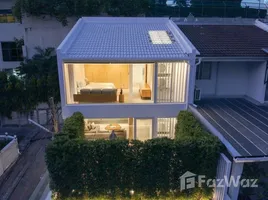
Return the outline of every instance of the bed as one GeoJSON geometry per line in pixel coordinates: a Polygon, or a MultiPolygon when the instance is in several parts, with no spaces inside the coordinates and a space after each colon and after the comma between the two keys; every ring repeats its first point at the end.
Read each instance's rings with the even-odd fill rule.
{"type": "Polygon", "coordinates": [[[91,82],[85,86],[80,88],[80,90],[79,94],[74,94],[74,100],[75,102],[84,103],[99,103],[112,102],[116,102],[117,100],[117,89],[113,83],[101,83],[91,82]]]}

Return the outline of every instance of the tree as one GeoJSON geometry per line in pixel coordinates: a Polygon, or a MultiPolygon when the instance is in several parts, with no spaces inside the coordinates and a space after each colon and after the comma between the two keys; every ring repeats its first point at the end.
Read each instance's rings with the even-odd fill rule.
{"type": "Polygon", "coordinates": [[[21,62],[20,66],[16,70],[19,75],[24,82],[25,90],[28,96],[28,98],[31,102],[31,106],[36,106],[40,103],[45,103],[49,104],[49,98],[53,96],[56,105],[60,100],[60,96],[58,76],[57,61],[54,48],[42,49],[38,47],[36,49],[37,53],[31,59],[27,59],[23,62],[21,62]]]}
{"type": "Polygon", "coordinates": [[[0,102],[0,113],[1,121],[3,117],[12,118],[12,112],[18,112],[19,114],[26,113],[33,109],[32,103],[27,92],[25,90],[24,84],[22,80],[20,80],[17,76],[13,75],[9,75],[8,73],[4,72],[0,72],[0,97],[1,95],[0,102]]]}
{"type": "Polygon", "coordinates": [[[13,13],[17,19],[21,20],[23,15],[26,14],[32,16],[38,16],[36,17],[47,15],[52,16],[56,18],[64,25],[68,25],[67,17],[95,16],[103,13],[107,13],[113,16],[117,16],[121,15],[126,16],[136,16],[140,14],[144,14],[149,7],[149,0],[121,0],[123,1],[115,0],[45,0],[16,0],[15,4],[13,8],[13,13]]]}
{"type": "Polygon", "coordinates": [[[213,6],[213,5],[218,7],[219,6],[225,7],[223,6],[227,5],[233,7],[241,7],[241,4],[242,0],[224,0],[226,1],[222,0],[191,0],[191,7],[196,7],[207,6],[212,8],[213,6]]]}

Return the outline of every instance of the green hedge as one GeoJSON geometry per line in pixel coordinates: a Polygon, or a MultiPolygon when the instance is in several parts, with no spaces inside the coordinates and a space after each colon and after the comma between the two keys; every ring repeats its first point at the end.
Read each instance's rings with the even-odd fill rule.
{"type": "MultiPolygon", "coordinates": [[[[132,188],[136,195],[146,197],[156,197],[161,198],[171,196],[172,200],[187,194],[187,199],[199,199],[194,197],[197,193],[204,196],[204,193],[211,190],[204,188],[196,190],[187,190],[187,193],[180,193],[180,176],[187,171],[209,177],[215,177],[216,171],[217,161],[222,148],[218,140],[213,137],[203,137],[198,140],[193,137],[186,137],[175,140],[164,138],[160,138],[149,140],[145,142],[122,140],[105,140],[87,141],[79,139],[69,140],[64,137],[57,137],[48,147],[46,151],[46,161],[51,180],[50,186],[53,192],[57,193],[59,199],[64,199],[72,197],[79,198],[85,196],[90,199],[96,199],[101,196],[108,196],[115,199],[123,197],[129,197],[129,192],[132,188]]],[[[138,197],[138,199],[147,199],[138,197]]]]}
{"type": "Polygon", "coordinates": [[[213,136],[204,129],[200,123],[194,116],[191,112],[187,111],[180,111],[180,112],[177,117],[177,123],[175,129],[175,138],[178,139],[184,137],[193,137],[197,138],[202,137],[213,137],[211,138],[215,137],[213,136]]]}
{"type": "Polygon", "coordinates": [[[63,133],[67,135],[71,138],[84,138],[84,125],[85,127],[84,116],[79,112],[75,112],[72,116],[65,119],[63,129],[62,128],[63,133]]]}

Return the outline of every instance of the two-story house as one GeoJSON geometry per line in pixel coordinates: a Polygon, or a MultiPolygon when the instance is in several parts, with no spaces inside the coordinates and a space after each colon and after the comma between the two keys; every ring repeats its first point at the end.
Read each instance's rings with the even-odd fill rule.
{"type": "Polygon", "coordinates": [[[96,18],[86,17],[79,20],[57,49],[58,65],[61,95],[62,111],[63,118],[69,117],[78,110],[86,117],[86,136],[94,138],[107,138],[113,129],[119,137],[144,140],[159,136],[166,136],[173,137],[177,114],[181,110],[187,110],[187,105],[193,101],[194,81],[194,75],[191,69],[195,67],[195,63],[197,51],[172,20],[164,18],[96,18]]]}

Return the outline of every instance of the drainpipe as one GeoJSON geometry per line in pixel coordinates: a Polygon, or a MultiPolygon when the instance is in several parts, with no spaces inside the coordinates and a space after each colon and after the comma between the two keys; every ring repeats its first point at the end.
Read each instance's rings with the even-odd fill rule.
{"type": "Polygon", "coordinates": [[[195,65],[197,66],[201,63],[202,59],[201,58],[197,58],[197,63],[195,65]]]}
{"type": "Polygon", "coordinates": [[[192,85],[193,89],[191,91],[193,95],[192,99],[191,99],[192,101],[188,103],[193,104],[194,104],[194,96],[196,85],[196,72],[197,66],[201,63],[202,59],[200,58],[196,58],[195,63],[194,69],[192,69],[193,73],[192,78],[193,79],[192,83],[193,87],[192,85]]]}

